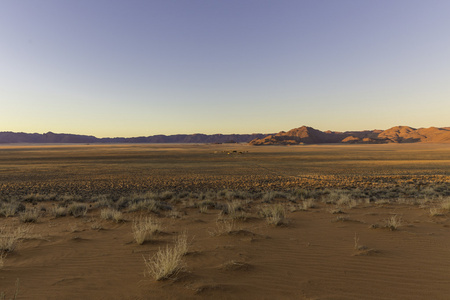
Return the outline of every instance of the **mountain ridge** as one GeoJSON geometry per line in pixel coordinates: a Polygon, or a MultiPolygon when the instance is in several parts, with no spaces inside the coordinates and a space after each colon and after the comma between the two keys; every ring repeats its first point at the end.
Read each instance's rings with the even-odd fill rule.
{"type": "Polygon", "coordinates": [[[122,137],[106,138],[99,138],[89,135],[81,135],[49,132],[41,134],[37,133],[30,133],[5,131],[0,133],[0,143],[36,143],[40,144],[53,143],[99,143],[106,144],[129,143],[247,143],[258,138],[263,138],[268,134],[255,133],[257,134],[214,134],[210,135],[202,134],[188,134],[166,135],[160,135],[133,137],[127,138],[122,137]]]}
{"type": "Polygon", "coordinates": [[[273,135],[269,135],[262,139],[257,138],[249,143],[256,146],[265,145],[288,145],[311,144],[333,143],[356,144],[370,144],[393,143],[415,143],[419,142],[436,143],[450,143],[450,128],[446,127],[439,128],[437,127],[421,128],[417,129],[409,126],[397,126],[384,130],[347,131],[346,132],[322,131],[306,126],[292,129],[287,132],[283,131],[273,135]]]}
{"type": "Polygon", "coordinates": [[[343,132],[327,130],[323,131],[307,126],[302,126],[288,131],[281,131],[275,134],[264,134],[260,133],[246,134],[192,134],[158,135],[123,138],[125,137],[100,138],[90,135],[82,135],[48,132],[43,134],[5,131],[0,133],[0,144],[11,143],[34,143],[38,144],[55,143],[74,143],[72,144],[87,143],[116,144],[121,143],[248,143],[251,145],[291,145],[332,143],[355,144],[403,143],[450,143],[450,127],[443,127],[415,128],[408,126],[397,126],[384,130],[347,131],[343,132]]]}

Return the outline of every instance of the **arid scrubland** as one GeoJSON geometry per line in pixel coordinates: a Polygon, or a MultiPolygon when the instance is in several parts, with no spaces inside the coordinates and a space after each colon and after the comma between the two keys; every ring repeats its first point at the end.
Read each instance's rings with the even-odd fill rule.
{"type": "Polygon", "coordinates": [[[30,299],[60,299],[77,298],[140,299],[162,298],[183,299],[264,299],[300,299],[336,297],[346,299],[428,299],[444,299],[450,292],[450,231],[450,145],[417,145],[305,146],[256,148],[245,145],[156,145],[0,146],[0,292],[7,300],[16,294],[15,281],[20,280],[19,298],[30,299]]]}

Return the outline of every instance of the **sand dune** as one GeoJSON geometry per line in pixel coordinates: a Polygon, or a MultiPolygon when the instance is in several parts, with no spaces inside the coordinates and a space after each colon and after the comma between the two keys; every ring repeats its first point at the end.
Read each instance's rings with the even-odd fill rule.
{"type": "MultiPolygon", "coordinates": [[[[56,219],[44,218],[34,225],[33,231],[37,235],[22,242],[17,250],[9,255],[1,274],[0,289],[10,291],[16,279],[20,278],[20,299],[255,299],[446,299],[450,292],[450,265],[448,251],[450,245],[449,216],[430,217],[425,209],[409,205],[384,205],[362,204],[354,208],[344,209],[345,215],[330,214],[328,205],[322,204],[317,208],[289,213],[289,224],[281,227],[270,226],[261,218],[252,218],[235,224],[239,230],[229,234],[210,235],[216,229],[217,211],[212,210],[202,214],[197,209],[179,208],[186,213],[181,219],[159,218],[164,226],[164,232],[152,241],[140,246],[133,242],[130,222],[118,223],[98,219],[99,211],[93,210],[84,218],[65,217],[56,219]],[[144,267],[142,255],[148,256],[167,244],[173,244],[173,238],[182,230],[186,230],[192,239],[191,250],[185,258],[185,270],[174,279],[158,282],[143,276],[144,267]],[[371,224],[381,224],[394,213],[402,217],[404,224],[396,231],[369,228],[371,224]],[[355,250],[355,235],[370,251],[355,250]],[[92,228],[93,223],[100,223],[103,229],[98,231],[92,228]]],[[[17,224],[15,218],[7,218],[2,223],[17,224]]],[[[126,214],[128,220],[134,218],[134,214],[126,214]]]]}

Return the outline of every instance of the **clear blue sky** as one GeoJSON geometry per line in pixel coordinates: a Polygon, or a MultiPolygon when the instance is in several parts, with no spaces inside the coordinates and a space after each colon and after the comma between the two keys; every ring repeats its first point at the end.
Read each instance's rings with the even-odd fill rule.
{"type": "Polygon", "coordinates": [[[271,133],[306,125],[323,130],[340,130],[386,129],[396,125],[407,125],[415,127],[450,126],[450,0],[419,0],[312,0],[308,1],[222,0],[168,0],[154,1],[121,0],[1,0],[0,5],[0,131],[48,132],[89,134],[101,137],[186,133],[271,133]]]}

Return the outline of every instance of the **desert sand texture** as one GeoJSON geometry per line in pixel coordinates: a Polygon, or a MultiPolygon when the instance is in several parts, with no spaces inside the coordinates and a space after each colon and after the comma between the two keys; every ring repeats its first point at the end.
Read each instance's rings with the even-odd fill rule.
{"type": "Polygon", "coordinates": [[[450,292],[450,145],[430,144],[374,145],[268,146],[263,148],[244,145],[4,145],[0,149],[0,292],[4,299],[157,299],[448,299],[450,292]],[[175,253],[174,260],[156,264],[165,253],[175,253]],[[171,263],[172,268],[162,272],[171,263]]]}

